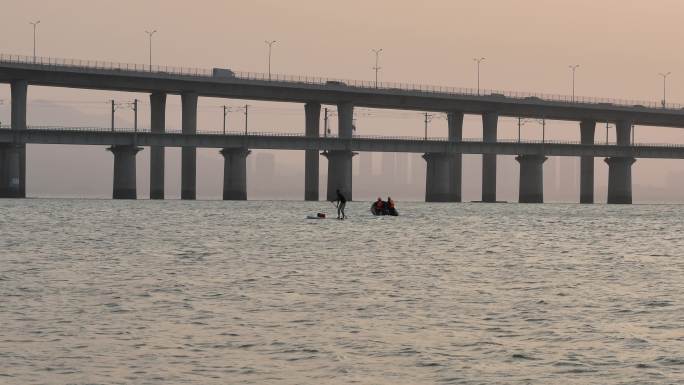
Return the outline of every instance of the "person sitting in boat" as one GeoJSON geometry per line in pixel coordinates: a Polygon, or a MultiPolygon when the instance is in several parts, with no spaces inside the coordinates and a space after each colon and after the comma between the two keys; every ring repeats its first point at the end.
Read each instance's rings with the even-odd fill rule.
{"type": "Polygon", "coordinates": [[[381,213],[384,211],[385,204],[379,196],[377,200],[375,203],[375,208],[376,212],[381,213]]]}
{"type": "Polygon", "coordinates": [[[387,207],[386,213],[390,215],[396,215],[395,203],[390,197],[387,198],[387,203],[386,207],[387,207]]]}

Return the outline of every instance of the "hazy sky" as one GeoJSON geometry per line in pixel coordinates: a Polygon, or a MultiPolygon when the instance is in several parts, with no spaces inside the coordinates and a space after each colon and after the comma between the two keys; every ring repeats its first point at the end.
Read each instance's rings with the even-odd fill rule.
{"type": "MultiPolygon", "coordinates": [[[[472,87],[476,84],[474,57],[486,57],[481,76],[482,88],[568,94],[572,91],[570,64],[577,64],[577,95],[658,101],[662,98],[662,80],[658,73],[672,71],[668,81],[668,102],[684,101],[684,50],[680,49],[684,2],[677,0],[632,1],[628,0],[496,0],[461,1],[345,0],[261,0],[239,1],[121,0],[113,2],[85,0],[2,0],[0,19],[0,52],[31,55],[33,34],[29,21],[39,20],[37,55],[139,63],[148,62],[148,45],[145,30],[156,29],[153,46],[154,63],[207,68],[222,66],[245,71],[266,71],[267,52],[264,40],[277,40],[273,52],[273,72],[371,80],[374,76],[372,48],[382,48],[380,80],[472,87]]],[[[31,87],[29,94],[29,124],[106,126],[109,122],[107,100],[114,98],[122,102],[137,97],[144,100],[141,110],[141,125],[149,126],[146,95],[31,87]]],[[[360,134],[422,135],[422,117],[416,112],[358,110],[356,116],[360,134]]],[[[256,131],[300,131],[303,124],[302,105],[250,102],[254,107],[250,116],[250,128],[256,131]]],[[[227,103],[236,109],[243,101],[200,99],[199,129],[212,130],[220,128],[220,105],[227,103]]],[[[666,173],[677,169],[677,161],[639,161],[635,167],[635,177],[666,179],[666,173]]],[[[684,142],[682,130],[643,127],[637,129],[637,142],[684,142]]],[[[579,139],[579,129],[573,123],[549,122],[547,139],[579,139]]],[[[180,126],[179,99],[169,98],[168,127],[180,126]]],[[[481,137],[479,117],[466,118],[465,137],[481,137]]],[[[500,137],[514,137],[518,134],[513,119],[502,120],[500,137]]],[[[439,116],[430,124],[431,135],[446,135],[446,121],[439,116]]],[[[529,122],[523,130],[523,137],[539,139],[542,131],[537,123],[529,122]]],[[[241,129],[243,117],[237,111],[230,116],[229,126],[241,129]]],[[[10,118],[7,103],[0,107],[0,120],[5,122],[10,118]]],[[[9,100],[9,87],[1,85],[0,99],[9,100]]],[[[121,110],[119,118],[131,122],[130,112],[121,110]]],[[[598,130],[597,138],[605,138],[605,131],[598,130]]]]}

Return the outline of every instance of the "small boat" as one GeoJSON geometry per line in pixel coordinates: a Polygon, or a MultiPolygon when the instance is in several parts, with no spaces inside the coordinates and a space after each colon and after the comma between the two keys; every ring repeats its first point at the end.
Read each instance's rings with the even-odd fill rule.
{"type": "Polygon", "coordinates": [[[371,213],[375,216],[399,216],[398,212],[395,208],[379,209],[376,206],[375,202],[374,201],[371,205],[370,209],[371,213]]]}

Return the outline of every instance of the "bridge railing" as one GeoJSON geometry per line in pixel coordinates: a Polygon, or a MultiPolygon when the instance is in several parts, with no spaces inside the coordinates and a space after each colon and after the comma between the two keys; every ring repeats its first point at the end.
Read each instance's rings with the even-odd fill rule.
{"type": "Polygon", "coordinates": [[[560,102],[580,105],[584,104],[628,107],[650,109],[681,110],[684,106],[680,104],[635,100],[577,96],[528,92],[522,92],[499,90],[492,90],[406,83],[366,81],[309,76],[303,76],[250,72],[230,71],[228,76],[214,76],[213,70],[188,67],[181,67],[158,65],[150,65],[87,60],[4,54],[0,54],[0,63],[21,64],[36,66],[43,68],[66,68],[74,70],[128,72],[142,75],[195,77],[228,82],[239,80],[259,81],[287,85],[295,83],[341,90],[348,88],[352,88],[388,92],[410,92],[420,94],[437,94],[455,96],[484,97],[488,100],[511,98],[519,101],[540,102],[560,102]]]}
{"type": "MultiPolygon", "coordinates": [[[[51,126],[28,126],[27,130],[36,131],[73,132],[127,134],[152,134],[151,130],[147,128],[142,129],[126,128],[116,128],[113,132],[111,128],[93,127],[73,127],[51,126]]],[[[295,132],[274,132],[252,131],[247,132],[241,131],[228,131],[217,130],[213,131],[200,131],[194,135],[207,135],[241,137],[283,137],[306,138],[306,134],[295,132]]],[[[365,140],[387,140],[421,142],[436,142],[447,143],[449,138],[441,137],[390,136],[376,135],[354,135],[350,138],[342,138],[342,139],[365,140]]],[[[562,140],[522,140],[506,138],[499,138],[496,143],[521,144],[558,145],[586,145],[578,141],[562,140]]],[[[630,147],[663,148],[683,149],[684,145],[669,143],[633,143],[630,147]]],[[[596,141],[585,146],[617,146],[617,142],[606,142],[596,141]]],[[[463,138],[461,142],[481,143],[483,138],[463,138]]],[[[175,135],[185,135],[181,130],[167,130],[162,134],[175,135]]],[[[341,139],[336,135],[320,136],[319,138],[324,140],[328,138],[332,140],[341,139]]],[[[9,125],[0,125],[0,130],[11,130],[9,125]]]]}

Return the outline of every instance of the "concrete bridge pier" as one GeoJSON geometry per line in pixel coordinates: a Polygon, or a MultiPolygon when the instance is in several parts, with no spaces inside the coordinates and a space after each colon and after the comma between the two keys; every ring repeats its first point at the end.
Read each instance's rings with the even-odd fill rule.
{"type": "MultiPolygon", "coordinates": [[[[0,146],[0,162],[2,162],[0,173],[0,198],[24,198],[26,194],[26,144],[13,144],[0,146]]],[[[26,129],[27,94],[28,85],[27,81],[21,80],[16,80],[11,82],[11,122],[12,130],[22,130],[26,129]]]]}
{"type": "Polygon", "coordinates": [[[427,202],[454,202],[452,165],[453,159],[452,155],[441,153],[427,153],[422,156],[427,161],[425,200],[427,202]]]}
{"type": "MultiPolygon", "coordinates": [[[[319,201],[319,154],[318,150],[305,150],[305,201],[319,201]]],[[[319,137],[320,115],[321,105],[318,103],[310,102],[305,105],[305,135],[311,137],[319,137]]]]}
{"type": "Polygon", "coordinates": [[[520,168],[519,193],[519,203],[543,203],[543,164],[547,159],[547,157],[542,155],[520,155],[515,158],[519,162],[520,168]]]}
{"type": "Polygon", "coordinates": [[[247,200],[247,173],[246,160],[251,151],[245,148],[225,148],[220,151],[224,158],[224,171],[223,194],[223,200],[247,200]]]}
{"type": "MultiPolygon", "coordinates": [[[[496,188],[497,176],[497,154],[482,154],[482,202],[496,202],[497,200],[496,188]]],[[[483,142],[488,143],[493,143],[497,142],[498,113],[494,112],[487,112],[482,115],[483,127],[483,142]]]]}
{"type": "MultiPolygon", "coordinates": [[[[580,204],[594,204],[594,157],[590,156],[582,156],[580,159],[580,204]]],[[[596,121],[584,120],[580,122],[581,142],[584,145],[594,145],[595,131],[596,121]]]]}
{"type": "Polygon", "coordinates": [[[611,158],[606,158],[605,161],[609,167],[608,195],[607,202],[609,204],[632,204],[631,166],[635,163],[636,159],[632,158],[627,158],[613,157],[611,158]]]}
{"type": "Polygon", "coordinates": [[[113,192],[113,199],[137,199],[136,178],[136,155],[142,148],[136,146],[126,145],[115,145],[108,148],[107,150],[112,152],[114,156],[113,192]]]}
{"type": "MultiPolygon", "coordinates": [[[[163,146],[150,146],[150,199],[164,199],[165,148],[163,146]]],[[[151,115],[151,131],[154,133],[165,133],[165,121],[166,93],[150,93],[151,115]]]]}
{"type": "Polygon", "coordinates": [[[341,191],[348,201],[352,201],[352,159],[355,154],[351,151],[332,151],[324,152],[323,154],[328,160],[328,174],[326,199],[329,201],[336,200],[336,190],[339,189],[341,191]]]}
{"type": "MultiPolygon", "coordinates": [[[[181,151],[181,199],[186,200],[192,200],[196,199],[196,147],[183,147],[181,151]]],[[[197,123],[197,108],[198,94],[191,92],[181,93],[182,109],[182,130],[183,134],[195,134],[197,123]]]]}
{"type": "MultiPolygon", "coordinates": [[[[449,170],[450,185],[449,202],[462,202],[462,154],[458,153],[459,154],[453,154],[450,159],[450,172],[449,170]]],[[[451,112],[447,114],[448,122],[448,140],[451,142],[461,142],[462,140],[463,121],[464,115],[462,112],[451,112]]]]}
{"type": "MultiPolygon", "coordinates": [[[[329,151],[322,153],[328,160],[328,174],[326,200],[336,200],[336,190],[339,189],[344,195],[348,201],[352,201],[352,159],[355,154],[353,151],[342,150],[340,151],[329,151]]],[[[340,138],[352,138],[354,129],[353,120],[354,106],[352,102],[341,102],[337,104],[338,118],[338,134],[340,138]]]]}
{"type": "MultiPolygon", "coordinates": [[[[631,157],[613,157],[604,159],[609,167],[608,195],[607,200],[607,204],[632,204],[632,194],[631,167],[637,161],[631,157]]],[[[616,123],[617,146],[631,146],[631,139],[632,121],[624,120],[616,123]]]]}
{"type": "Polygon", "coordinates": [[[25,147],[9,143],[0,144],[0,198],[22,198],[26,196],[22,194],[21,185],[21,169],[22,151],[25,147]]]}

